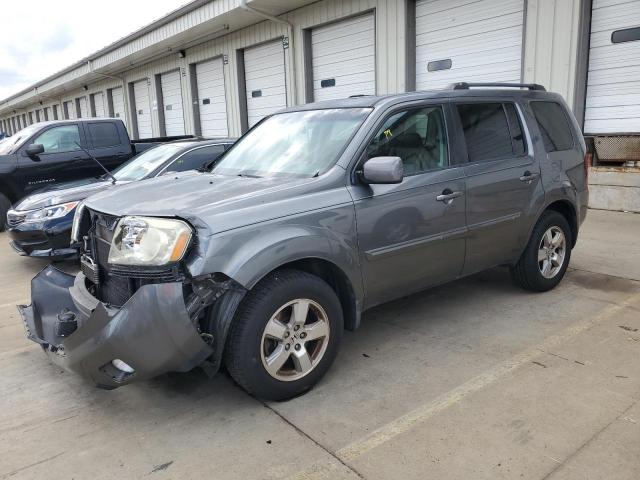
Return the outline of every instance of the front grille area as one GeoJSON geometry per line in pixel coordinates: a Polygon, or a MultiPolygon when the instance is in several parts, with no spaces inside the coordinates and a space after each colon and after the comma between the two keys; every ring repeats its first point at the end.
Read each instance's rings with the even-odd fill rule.
{"type": "Polygon", "coordinates": [[[98,299],[105,303],[115,306],[122,306],[142,285],[154,283],[177,281],[182,278],[178,265],[167,267],[157,268],[151,267],[147,268],[139,267],[109,265],[108,258],[111,244],[119,218],[90,210],[91,220],[91,227],[88,233],[91,252],[90,256],[98,266],[99,274],[99,281],[95,288],[98,299]]]}
{"type": "Polygon", "coordinates": [[[26,214],[21,214],[17,212],[13,211],[9,211],[7,214],[7,225],[10,227],[14,227],[19,225],[23,223],[26,217],[26,214]]]}

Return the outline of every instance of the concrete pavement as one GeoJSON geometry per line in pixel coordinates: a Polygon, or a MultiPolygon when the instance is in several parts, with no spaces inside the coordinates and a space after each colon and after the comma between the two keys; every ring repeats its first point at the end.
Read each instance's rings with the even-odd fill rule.
{"type": "Polygon", "coordinates": [[[590,211],[566,278],[556,290],[543,294],[526,293],[513,286],[505,269],[496,269],[376,308],[365,314],[361,330],[346,334],[339,357],[326,378],[310,393],[287,402],[264,404],[243,393],[224,373],[211,380],[199,371],[170,375],[110,392],[98,390],[51,365],[35,344],[26,341],[14,304],[29,298],[29,280],[45,263],[15,256],[0,233],[0,371],[5,375],[0,400],[0,478],[226,478],[425,479],[639,479],[640,470],[640,215],[590,211]]]}

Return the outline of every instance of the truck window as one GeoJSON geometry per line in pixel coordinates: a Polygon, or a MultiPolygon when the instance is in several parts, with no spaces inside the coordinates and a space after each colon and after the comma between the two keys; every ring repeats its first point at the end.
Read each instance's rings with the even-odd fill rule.
{"type": "Polygon", "coordinates": [[[76,143],[80,144],[80,137],[78,127],[77,125],[61,125],[47,130],[34,139],[32,143],[35,144],[42,144],[44,147],[44,153],[56,153],[80,150],[76,143]]]}
{"type": "Polygon", "coordinates": [[[179,172],[199,169],[217,159],[225,150],[224,145],[212,145],[214,146],[202,147],[189,151],[173,162],[166,168],[165,172],[179,172]]]}
{"type": "Polygon", "coordinates": [[[117,128],[115,124],[110,122],[87,123],[88,132],[94,148],[104,148],[116,146],[119,146],[121,143],[117,128]]]}
{"type": "Polygon", "coordinates": [[[444,167],[447,165],[447,156],[448,152],[442,107],[429,107],[427,108],[405,110],[394,114],[384,122],[367,148],[367,158],[382,156],[396,156],[402,159],[405,176],[409,176],[444,167]]]}
{"type": "Polygon", "coordinates": [[[465,138],[469,162],[473,163],[511,157],[513,153],[512,141],[506,114],[502,103],[473,103],[471,104],[458,104],[457,109],[461,120],[465,138]]]}
{"type": "Polygon", "coordinates": [[[530,104],[540,131],[546,151],[550,152],[566,150],[573,148],[573,139],[566,115],[562,107],[557,102],[541,101],[530,102],[530,104]]]}

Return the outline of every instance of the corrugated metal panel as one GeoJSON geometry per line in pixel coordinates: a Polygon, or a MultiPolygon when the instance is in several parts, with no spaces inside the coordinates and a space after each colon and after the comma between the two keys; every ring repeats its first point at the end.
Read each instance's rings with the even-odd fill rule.
{"type": "Polygon", "coordinates": [[[373,14],[365,15],[313,29],[311,35],[313,88],[315,101],[343,98],[358,94],[375,95],[376,91],[375,72],[375,18],[373,14]]]}
{"type": "Polygon", "coordinates": [[[610,133],[640,133],[640,41],[635,41],[612,44],[611,36],[614,31],[627,28],[640,26],[640,0],[594,0],[593,4],[586,107],[584,131],[589,134],[610,133]]]}
{"type": "Polygon", "coordinates": [[[180,71],[176,70],[171,72],[165,73],[160,75],[161,84],[166,135],[171,136],[184,135],[185,131],[184,113],[183,106],[180,71]]]}
{"type": "Polygon", "coordinates": [[[440,88],[457,81],[490,81],[517,82],[521,79],[524,0],[483,0],[472,2],[465,0],[418,0],[416,4],[416,86],[417,90],[440,88]],[[450,59],[450,68],[439,70],[428,67],[431,62],[444,61],[447,66],[450,59]]]}
{"type": "Polygon", "coordinates": [[[222,57],[198,63],[196,67],[197,97],[202,135],[206,137],[224,137],[228,136],[228,129],[225,88],[224,71],[222,57]]]}
{"type": "Polygon", "coordinates": [[[142,139],[153,137],[151,114],[151,107],[148,80],[144,79],[133,84],[134,96],[135,113],[137,121],[138,133],[138,138],[142,139]]]}
{"type": "Polygon", "coordinates": [[[287,106],[285,71],[285,64],[283,44],[281,39],[261,45],[246,49],[244,56],[248,123],[249,127],[253,126],[262,118],[287,106]]]}

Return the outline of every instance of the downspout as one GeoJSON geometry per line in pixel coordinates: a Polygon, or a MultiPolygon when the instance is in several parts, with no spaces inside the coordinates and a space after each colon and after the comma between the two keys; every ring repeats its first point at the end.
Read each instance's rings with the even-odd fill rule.
{"type": "Polygon", "coordinates": [[[127,87],[125,78],[120,76],[101,73],[93,70],[91,60],[87,60],[87,65],[90,73],[96,74],[104,77],[116,79],[121,81],[123,92],[122,91],[123,96],[125,112],[128,115],[132,114],[129,108],[129,101],[127,87]]]}
{"type": "Polygon", "coordinates": [[[241,0],[240,4],[240,8],[253,13],[266,19],[281,24],[286,25],[288,29],[289,44],[289,48],[292,52],[291,59],[292,78],[291,82],[294,104],[298,104],[297,91],[297,80],[296,57],[296,53],[294,47],[294,25],[288,21],[261,11],[247,5],[247,0],[241,0]]]}

